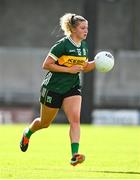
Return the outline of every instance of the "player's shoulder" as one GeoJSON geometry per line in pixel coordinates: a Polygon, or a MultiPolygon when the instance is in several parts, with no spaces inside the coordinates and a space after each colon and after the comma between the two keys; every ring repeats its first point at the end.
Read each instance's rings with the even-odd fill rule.
{"type": "Polygon", "coordinates": [[[66,37],[64,37],[62,38],[55,42],[55,43],[52,47],[51,49],[55,49],[53,48],[57,49],[55,48],[60,49],[64,48],[65,45],[67,40],[66,41],[66,37]]]}
{"type": "Polygon", "coordinates": [[[67,42],[68,40],[67,39],[69,38],[66,37],[64,37],[60,39],[55,43],[58,44],[63,44],[67,42]]]}

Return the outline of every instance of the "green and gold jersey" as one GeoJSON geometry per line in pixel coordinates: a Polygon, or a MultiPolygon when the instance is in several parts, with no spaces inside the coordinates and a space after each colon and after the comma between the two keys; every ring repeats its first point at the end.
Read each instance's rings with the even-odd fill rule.
{"type": "MultiPolygon", "coordinates": [[[[85,63],[88,59],[88,50],[87,45],[85,41],[82,41],[80,45],[79,46],[75,44],[75,42],[69,37],[64,37],[55,44],[51,49],[48,55],[49,56],[50,56],[54,59],[56,64],[62,66],[70,67],[74,65],[84,66],[85,63]]],[[[61,94],[65,93],[75,86],[80,85],[79,73],[75,74],[66,73],[60,72],[51,72],[49,71],[46,76],[43,82],[43,84],[47,86],[47,89],[61,94]]]]}

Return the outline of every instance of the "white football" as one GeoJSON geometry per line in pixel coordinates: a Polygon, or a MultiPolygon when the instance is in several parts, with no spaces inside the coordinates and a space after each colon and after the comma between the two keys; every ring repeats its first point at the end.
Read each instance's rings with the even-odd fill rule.
{"type": "Polygon", "coordinates": [[[108,72],[113,68],[114,64],[114,59],[113,55],[109,52],[105,51],[100,51],[102,52],[97,53],[94,59],[95,61],[95,66],[98,71],[101,72],[105,73],[108,72]]]}

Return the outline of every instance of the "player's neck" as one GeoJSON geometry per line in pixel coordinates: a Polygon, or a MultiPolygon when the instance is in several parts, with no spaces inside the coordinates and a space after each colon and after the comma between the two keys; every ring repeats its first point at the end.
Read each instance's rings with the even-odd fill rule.
{"type": "Polygon", "coordinates": [[[82,40],[77,37],[73,35],[72,35],[69,37],[73,40],[71,41],[75,41],[74,42],[78,47],[80,45],[82,40]]]}

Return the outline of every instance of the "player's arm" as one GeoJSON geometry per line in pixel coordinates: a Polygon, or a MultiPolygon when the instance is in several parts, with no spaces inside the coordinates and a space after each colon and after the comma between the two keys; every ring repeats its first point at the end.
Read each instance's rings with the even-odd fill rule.
{"type": "Polygon", "coordinates": [[[47,56],[44,61],[42,67],[43,69],[48,70],[52,72],[62,72],[75,74],[83,70],[84,69],[76,65],[71,67],[67,67],[58,65],[55,63],[55,58],[54,60],[51,56],[47,56]]]}
{"type": "Polygon", "coordinates": [[[93,60],[94,61],[90,61],[86,62],[84,67],[82,68],[84,68],[83,72],[89,72],[93,70],[94,68],[95,70],[95,61],[93,60]]]}

